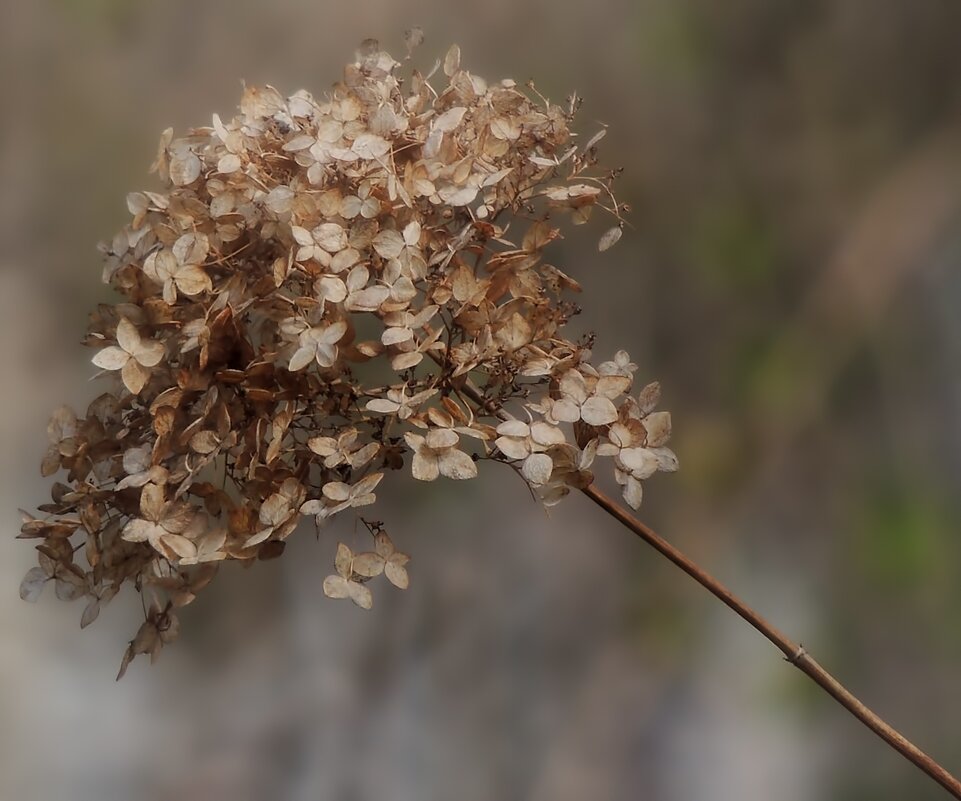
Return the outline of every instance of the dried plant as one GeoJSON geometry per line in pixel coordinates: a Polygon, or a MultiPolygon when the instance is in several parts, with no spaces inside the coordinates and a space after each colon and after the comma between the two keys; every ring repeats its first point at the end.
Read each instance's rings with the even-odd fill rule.
{"type": "MultiPolygon", "coordinates": [[[[163,190],[132,193],[126,200],[133,219],[107,248],[103,277],[124,299],[94,312],[86,342],[115,386],[92,403],[82,419],[64,407],[54,414],[43,475],[66,470],[67,483],[55,483],[45,519],[26,519],[21,536],[40,538],[40,566],[29,572],[20,590],[30,600],[52,579],[61,598],[88,597],[82,623],[88,624],[127,581],[151,598],[145,622],[125,653],[121,675],[135,654],[156,653],[177,633],[176,610],[192,601],[225,559],[249,562],[281,555],[286,539],[305,517],[321,525],[340,513],[369,506],[384,475],[409,466],[416,480],[473,479],[480,459],[512,465],[547,505],[590,483],[595,460],[608,458],[631,506],[641,504],[641,481],[658,470],[675,470],[668,414],[655,411],[657,384],[631,395],[635,366],[624,351],[593,367],[589,342],[565,338],[563,327],[579,309],[565,297],[580,287],[546,258],[563,225],[585,223],[597,206],[615,222],[598,245],[604,250],[619,238],[622,212],[611,189],[616,173],[596,165],[597,135],[581,146],[570,129],[578,99],[560,107],[508,80],[490,84],[461,68],[458,48],[448,51],[438,84],[416,71],[401,81],[401,64],[374,45],[365,48],[323,100],[302,91],[286,98],[270,87],[245,89],[237,117],[192,130],[180,139],[165,131],[154,166],[163,190]]],[[[325,593],[371,607],[369,580],[383,574],[397,587],[407,587],[406,561],[380,525],[371,523],[373,551],[355,554],[341,544],[325,593]]]]}
{"type": "MultiPolygon", "coordinates": [[[[622,237],[624,210],[612,191],[617,172],[598,167],[595,150],[603,129],[581,145],[570,127],[580,101],[573,96],[563,108],[507,79],[492,85],[462,69],[456,45],[428,76],[410,70],[369,41],[323,101],[302,90],[286,98],[271,87],[245,89],[238,116],[176,137],[164,131],[154,169],[163,187],[126,198],[133,220],[105,248],[104,278],[124,299],[94,311],[85,341],[114,387],[93,401],[82,418],[64,406],[51,419],[43,476],[67,471],[38,518],[25,513],[20,537],[38,539],[39,564],[21,582],[21,597],[34,601],[51,580],[60,599],[88,598],[80,626],[89,624],[127,582],[149,597],[144,622],[124,653],[119,678],[137,654],[157,655],[180,631],[176,613],[213,579],[220,561],[275,558],[304,517],[321,526],[338,514],[372,505],[381,480],[408,464],[415,480],[475,478],[479,460],[507,463],[548,506],[577,488],[706,588],[776,645],[787,658],[895,749],[961,799],[961,783],[862,704],[807,653],[684,555],[605,496],[593,483],[595,462],[607,457],[629,507],[639,508],[644,478],[678,467],[669,448],[670,416],[656,410],[660,388],[653,382],[634,394],[635,365],[624,350],[593,366],[590,340],[572,341],[562,331],[579,308],[565,297],[581,288],[545,258],[564,226],[585,223],[596,207],[613,218],[597,247],[606,251],[622,237]]],[[[371,551],[358,553],[339,543],[324,593],[370,608],[369,580],[382,575],[401,590],[408,586],[407,555],[397,550],[380,522],[361,518],[373,538],[371,551]]],[[[423,37],[416,29],[408,35],[408,53],[423,37]]]]}

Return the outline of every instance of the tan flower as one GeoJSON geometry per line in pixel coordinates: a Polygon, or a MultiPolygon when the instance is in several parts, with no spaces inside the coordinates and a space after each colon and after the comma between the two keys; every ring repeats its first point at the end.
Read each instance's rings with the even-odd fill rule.
{"type": "Polygon", "coordinates": [[[507,457],[521,462],[521,473],[527,481],[536,486],[546,484],[550,479],[553,469],[553,462],[547,451],[552,447],[566,443],[566,439],[562,431],[555,425],[540,421],[528,424],[520,420],[511,420],[501,423],[496,429],[499,436],[495,441],[496,446],[507,457]]]}
{"type": "Polygon", "coordinates": [[[406,420],[413,414],[421,404],[437,394],[437,389],[428,389],[410,396],[407,395],[407,386],[403,386],[387,389],[386,398],[376,398],[370,401],[366,405],[367,410],[383,414],[396,414],[400,420],[406,420]]]}
{"type": "Polygon", "coordinates": [[[305,494],[304,486],[294,478],[288,478],[281,485],[278,492],[271,494],[260,507],[258,514],[260,529],[245,541],[244,548],[262,543],[269,538],[284,540],[295,528],[299,519],[299,510],[305,494]]]}
{"type": "Polygon", "coordinates": [[[194,296],[206,291],[212,291],[212,282],[209,275],[200,266],[205,260],[209,251],[209,242],[206,236],[202,234],[189,233],[182,236],[175,242],[172,249],[166,249],[150,254],[145,261],[143,269],[145,274],[163,285],[163,300],[169,305],[176,303],[178,292],[187,296],[194,296]]]}
{"type": "Polygon", "coordinates": [[[356,428],[351,427],[339,433],[337,438],[329,437],[313,437],[308,440],[308,446],[313,452],[322,457],[326,468],[334,468],[344,464],[348,464],[355,469],[361,468],[375,457],[381,446],[376,442],[370,442],[364,443],[359,432],[356,428]]]}
{"type": "Polygon", "coordinates": [[[579,370],[573,369],[564,373],[559,382],[559,398],[553,402],[549,415],[554,421],[571,423],[582,420],[592,426],[601,426],[614,422],[617,418],[617,410],[612,400],[622,394],[630,385],[629,379],[619,376],[606,375],[589,381],[579,370]]]}
{"type": "Polygon", "coordinates": [[[348,328],[347,323],[342,320],[328,325],[317,326],[309,328],[300,334],[300,345],[291,358],[288,369],[293,372],[301,370],[313,361],[323,368],[331,368],[335,363],[338,356],[338,349],[337,344],[344,336],[348,328]]]}
{"type": "Polygon", "coordinates": [[[328,576],[324,581],[323,588],[325,595],[330,598],[339,599],[349,598],[357,605],[365,609],[370,609],[372,605],[372,598],[369,588],[353,578],[354,573],[352,569],[353,555],[348,547],[341,542],[338,547],[335,563],[337,574],[328,576]]]}
{"type": "Polygon", "coordinates": [[[409,578],[405,567],[411,558],[406,554],[397,551],[386,532],[381,531],[375,535],[375,551],[362,553],[354,556],[352,564],[352,570],[359,575],[370,578],[384,573],[392,584],[401,589],[407,589],[409,585],[409,578]]]}
{"type": "MultiPolygon", "coordinates": [[[[121,673],[137,654],[156,655],[179,631],[174,610],[192,602],[223,560],[259,561],[279,556],[303,515],[321,524],[343,511],[367,509],[384,477],[409,463],[417,480],[474,478],[479,469],[461,437],[473,437],[479,455],[511,463],[547,505],[592,482],[596,454],[608,456],[631,504],[639,501],[642,478],[677,465],[666,444],[671,418],[656,411],[657,385],[630,396],[636,366],[623,351],[594,369],[588,343],[565,333],[578,283],[551,264],[571,224],[585,223],[594,208],[613,215],[599,249],[610,247],[625,228],[610,171],[596,164],[597,134],[582,145],[572,129],[574,106],[560,107],[513,81],[486,82],[462,68],[459,48],[452,47],[435,74],[401,78],[395,58],[368,45],[323,98],[248,85],[233,119],[213,118],[182,136],[163,131],[153,169],[161,185],[127,195],[130,222],[104,246],[103,278],[121,299],[93,310],[86,342],[99,348],[93,363],[121,375],[80,417],[63,408],[54,414],[42,473],[67,472],[52,488],[44,519],[25,516],[20,536],[38,540],[40,563],[21,588],[32,599],[51,581],[62,598],[87,597],[82,626],[129,582],[157,597],[124,657],[121,673]],[[520,410],[527,422],[505,419],[520,410]]],[[[375,540],[358,555],[342,545],[324,592],[369,607],[373,599],[366,583],[382,575],[399,587],[407,587],[406,555],[396,551],[382,527],[359,516],[375,540]]]]}
{"type": "Polygon", "coordinates": [[[76,456],[79,443],[77,439],[78,429],[77,415],[68,406],[62,406],[55,410],[48,425],[47,429],[50,446],[42,461],[41,472],[44,477],[52,475],[57,472],[66,460],[76,456]]]}
{"type": "Polygon", "coordinates": [[[469,479],[477,476],[477,467],[469,455],[457,449],[459,437],[456,431],[444,428],[430,429],[426,437],[409,432],[405,434],[406,443],[413,449],[412,472],[414,478],[423,481],[433,481],[441,475],[453,479],[469,479]]]}
{"type": "Polygon", "coordinates": [[[166,500],[164,487],[148,482],[141,491],[140,508],[141,518],[132,518],[122,530],[122,538],[130,542],[147,542],[168,560],[175,561],[182,557],[192,557],[196,555],[196,545],[181,534],[188,528],[195,513],[194,509],[186,504],[166,500]]]}
{"type": "Polygon", "coordinates": [[[327,519],[340,512],[350,508],[358,508],[372,504],[377,500],[373,491],[383,478],[383,473],[378,473],[368,475],[353,485],[349,485],[343,482],[329,482],[322,488],[322,499],[308,501],[302,505],[300,510],[302,514],[315,514],[318,525],[322,525],[327,519]]]}
{"type": "Polygon", "coordinates": [[[130,321],[121,317],[116,328],[117,345],[104,348],[93,357],[93,363],[100,368],[111,371],[120,370],[124,385],[134,396],[141,392],[150,376],[150,368],[157,366],[164,357],[165,349],[163,343],[150,340],[143,340],[136,328],[130,321]]]}

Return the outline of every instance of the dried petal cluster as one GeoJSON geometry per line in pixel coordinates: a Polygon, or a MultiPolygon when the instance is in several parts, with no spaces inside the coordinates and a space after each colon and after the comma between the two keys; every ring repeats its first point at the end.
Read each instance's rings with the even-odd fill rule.
{"type": "MultiPolygon", "coordinates": [[[[66,471],[39,519],[27,514],[21,537],[37,538],[40,563],[25,579],[20,592],[31,601],[51,579],[60,598],[88,597],[83,626],[128,582],[151,597],[145,622],[125,653],[121,674],[137,653],[155,654],[178,633],[176,609],[191,602],[225,559],[250,562],[280,555],[286,539],[305,517],[318,523],[372,503],[383,476],[408,465],[417,480],[474,478],[478,459],[510,463],[548,505],[592,481],[594,460],[607,456],[631,506],[641,503],[641,482],[656,470],[675,470],[668,414],[656,411],[657,385],[632,395],[635,366],[624,352],[593,368],[588,341],[572,342],[561,331],[578,309],[563,295],[580,287],[545,259],[564,219],[583,224],[598,205],[615,218],[598,245],[604,250],[620,238],[622,210],[611,191],[615,173],[596,167],[596,136],[580,146],[570,129],[577,98],[562,108],[508,80],[490,84],[461,68],[458,48],[448,51],[436,89],[429,79],[369,44],[323,100],[301,91],[287,98],[271,88],[246,88],[237,117],[175,136],[165,131],[154,167],[163,189],[128,195],[132,220],[105,249],[104,278],[123,298],[93,312],[86,343],[97,350],[92,361],[115,381],[80,417],[63,407],[53,415],[43,475],[66,471]]],[[[374,540],[372,551],[355,554],[341,543],[326,594],[370,607],[369,580],[382,574],[399,588],[407,587],[407,556],[397,551],[379,523],[364,520],[374,540]]]]}

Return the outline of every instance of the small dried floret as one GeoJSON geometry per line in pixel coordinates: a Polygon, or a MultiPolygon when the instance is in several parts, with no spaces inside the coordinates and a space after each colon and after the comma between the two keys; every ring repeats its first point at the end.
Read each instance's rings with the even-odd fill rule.
{"type": "MultiPolygon", "coordinates": [[[[45,519],[25,515],[20,537],[36,539],[39,561],[20,585],[22,598],[35,600],[49,581],[63,600],[87,596],[83,626],[127,583],[149,596],[145,621],[125,653],[121,673],[138,653],[153,656],[180,631],[174,610],[190,603],[215,574],[219,562],[274,558],[303,518],[318,523],[372,505],[379,482],[407,466],[417,480],[474,478],[483,460],[510,463],[548,505],[591,483],[597,457],[610,457],[629,504],[640,503],[642,481],[654,472],[676,470],[668,414],[656,411],[657,384],[631,395],[636,366],[624,350],[595,369],[585,346],[565,337],[564,326],[577,310],[563,295],[581,287],[544,259],[567,225],[585,223],[597,207],[616,217],[598,245],[604,251],[619,239],[624,225],[612,187],[614,173],[596,168],[596,146],[604,130],[580,147],[571,128],[573,113],[508,80],[490,83],[464,70],[458,47],[449,49],[433,86],[418,70],[402,81],[399,63],[370,41],[323,98],[300,91],[286,98],[271,87],[244,89],[238,116],[176,135],[164,131],[153,168],[162,186],[126,196],[132,221],[106,246],[103,277],[122,299],[93,313],[86,342],[99,348],[92,361],[114,379],[81,417],[63,406],[53,414],[42,474],[66,470],[66,483],[55,483],[45,519]]],[[[408,587],[407,555],[397,551],[381,525],[366,522],[374,549],[356,554],[340,544],[324,593],[371,607],[369,581],[383,574],[396,587],[408,587]]],[[[410,50],[423,38],[415,28],[406,38],[410,50]]]]}

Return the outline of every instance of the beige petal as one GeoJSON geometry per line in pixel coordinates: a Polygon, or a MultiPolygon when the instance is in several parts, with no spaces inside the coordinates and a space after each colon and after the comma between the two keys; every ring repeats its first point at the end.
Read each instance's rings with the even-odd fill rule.
{"type": "Polygon", "coordinates": [[[135,354],[141,343],[141,338],[137,329],[127,318],[123,317],[117,322],[116,335],[118,344],[126,353],[135,354]]]}
{"type": "Polygon", "coordinates": [[[319,343],[316,347],[316,360],[319,365],[324,368],[332,367],[336,362],[338,355],[338,350],[337,346],[323,343],[319,343]]]}
{"type": "Polygon", "coordinates": [[[521,420],[513,419],[501,423],[497,426],[496,430],[499,435],[510,437],[521,437],[525,438],[530,435],[531,429],[529,425],[521,420]]]}
{"type": "Polygon", "coordinates": [[[677,470],[679,466],[677,456],[669,449],[665,447],[658,447],[652,449],[656,456],[658,464],[658,470],[666,472],[673,472],[677,470]]]}
{"type": "Polygon", "coordinates": [[[323,276],[315,283],[315,290],[319,298],[327,301],[337,303],[346,299],[347,295],[347,288],[342,280],[334,276],[323,276]]]}
{"type": "Polygon", "coordinates": [[[162,516],[166,502],[165,491],[163,487],[153,483],[148,483],[143,487],[140,498],[140,508],[142,516],[148,520],[156,522],[160,520],[162,516]]]}
{"type": "Polygon", "coordinates": [[[553,464],[551,459],[547,454],[541,453],[533,454],[526,459],[522,467],[521,472],[526,480],[535,485],[542,485],[547,483],[550,479],[553,469],[553,464]]]}
{"type": "Polygon", "coordinates": [[[405,567],[392,561],[388,561],[385,566],[385,575],[392,584],[400,589],[407,589],[409,585],[409,579],[407,571],[405,567]]]}
{"type": "Polygon", "coordinates": [[[318,455],[326,457],[331,455],[337,452],[339,447],[337,440],[330,437],[313,437],[308,440],[308,448],[318,455]]]}
{"type": "Polygon", "coordinates": [[[646,444],[650,447],[657,447],[663,445],[669,440],[671,433],[671,417],[669,412],[663,411],[651,413],[643,419],[642,423],[647,433],[647,440],[646,444]]]}
{"type": "Polygon", "coordinates": [[[178,186],[185,186],[194,182],[200,175],[202,166],[199,158],[189,150],[181,150],[171,154],[169,166],[169,174],[171,182],[178,186]]]}
{"type": "Polygon", "coordinates": [[[296,372],[302,369],[312,362],[316,355],[316,346],[305,346],[298,349],[293,355],[288,366],[288,370],[292,372],[296,372]]]}
{"type": "Polygon", "coordinates": [[[597,426],[601,426],[614,422],[617,418],[617,410],[613,403],[610,399],[604,397],[592,396],[581,406],[581,418],[590,425],[597,426]]]}
{"type": "Polygon", "coordinates": [[[563,432],[556,426],[540,421],[534,423],[530,425],[531,433],[531,439],[538,445],[545,447],[562,444],[566,442],[566,438],[563,432]]]}
{"type": "Polygon", "coordinates": [[[382,230],[373,239],[372,244],[376,252],[385,259],[397,258],[403,250],[405,246],[404,240],[401,234],[395,230],[382,230]]]}
{"type": "Polygon", "coordinates": [[[165,348],[162,343],[150,340],[142,341],[137,348],[131,352],[132,356],[144,367],[153,367],[160,363],[165,354],[165,348]]]}
{"type": "Polygon", "coordinates": [[[350,148],[361,158],[370,160],[380,158],[389,152],[391,148],[390,143],[384,138],[374,134],[365,133],[357,137],[350,148]]]}
{"type": "Polygon", "coordinates": [[[218,435],[213,430],[205,430],[197,433],[190,440],[189,445],[191,449],[200,454],[205,455],[212,453],[218,446],[220,441],[218,435]]]}
{"type": "Polygon", "coordinates": [[[560,391],[571,399],[580,404],[587,400],[589,395],[584,377],[579,371],[571,369],[567,371],[561,378],[559,384],[560,391]]]}
{"type": "Polygon", "coordinates": [[[350,486],[342,482],[329,482],[323,486],[322,492],[325,498],[337,503],[347,501],[350,496],[350,486]]]}
{"type": "Polygon", "coordinates": [[[439,466],[440,473],[448,478],[462,480],[476,477],[478,473],[476,463],[465,453],[455,449],[449,449],[438,455],[437,459],[439,466]]]}
{"type": "Polygon", "coordinates": [[[390,346],[409,341],[413,338],[413,333],[409,328],[395,327],[395,328],[386,328],[382,335],[381,340],[384,345],[390,346]]]}
{"type": "Polygon", "coordinates": [[[179,557],[192,557],[196,556],[196,547],[194,543],[182,535],[169,533],[162,535],[159,539],[160,543],[179,557]]]}
{"type": "Polygon", "coordinates": [[[106,370],[115,370],[122,369],[126,363],[130,360],[130,355],[120,347],[116,346],[109,346],[97,352],[93,357],[92,362],[96,366],[106,370]]]}
{"type": "Polygon", "coordinates": [[[274,533],[275,529],[273,527],[267,526],[245,540],[243,547],[248,548],[260,544],[270,538],[270,536],[274,533]]]}
{"type": "Polygon", "coordinates": [[[228,174],[238,171],[241,167],[241,160],[239,156],[235,154],[228,153],[221,157],[218,162],[217,170],[219,173],[228,174]]]}
{"type": "Polygon", "coordinates": [[[355,265],[360,261],[361,255],[359,251],[351,247],[349,247],[340,251],[333,257],[330,268],[334,273],[339,273],[355,265]]]}
{"type": "Polygon", "coordinates": [[[384,473],[380,472],[376,472],[365,477],[356,483],[351,489],[351,495],[358,495],[371,493],[378,485],[384,477],[384,473]]]}
{"type": "Polygon", "coordinates": [[[530,455],[530,448],[527,442],[526,438],[501,436],[495,440],[495,444],[502,453],[509,458],[514,459],[523,459],[530,455]]]}
{"type": "Polygon", "coordinates": [[[177,287],[184,295],[193,296],[199,294],[204,291],[212,291],[212,281],[208,274],[201,268],[197,266],[187,265],[178,270],[174,278],[177,287]]]}
{"type": "Polygon", "coordinates": [[[348,590],[350,599],[359,607],[369,610],[372,606],[372,595],[369,589],[365,586],[356,582],[348,582],[348,590]]]}
{"type": "Polygon", "coordinates": [[[619,241],[623,233],[621,226],[614,226],[606,231],[600,238],[598,242],[598,251],[603,252],[610,248],[619,241]]]}
{"type": "Polygon", "coordinates": [[[399,404],[385,398],[370,399],[364,408],[370,411],[385,414],[392,414],[398,411],[399,404]]]}
{"type": "Polygon", "coordinates": [[[384,302],[389,298],[390,290],[387,286],[379,285],[367,288],[352,294],[347,300],[346,306],[348,310],[354,311],[367,312],[377,311],[384,302]]]}
{"type": "Polygon", "coordinates": [[[134,358],[129,358],[123,366],[121,373],[123,383],[131,394],[138,395],[146,384],[150,374],[148,369],[142,366],[134,358]]]}
{"type": "Polygon", "coordinates": [[[205,234],[192,232],[180,236],[173,246],[172,251],[179,265],[200,265],[206,260],[210,247],[208,238],[205,234]]]}
{"type": "Polygon", "coordinates": [[[465,206],[474,201],[479,189],[475,186],[463,186],[449,185],[440,188],[437,193],[442,201],[454,207],[465,206]]]}
{"type": "Polygon", "coordinates": [[[333,344],[339,342],[348,330],[348,324],[344,321],[338,321],[322,329],[321,333],[317,340],[319,344],[333,344]]]}
{"type": "Polygon", "coordinates": [[[646,448],[628,448],[620,451],[617,459],[636,479],[646,479],[658,471],[658,458],[654,452],[646,448]]]}
{"type": "Polygon", "coordinates": [[[415,479],[422,481],[432,481],[437,479],[440,473],[437,456],[427,451],[419,450],[415,452],[412,461],[412,474],[415,479]]]}
{"type": "Polygon", "coordinates": [[[344,599],[350,597],[350,593],[349,582],[341,576],[332,575],[325,578],[323,585],[324,594],[328,597],[334,599],[344,599]]]}
{"type": "Polygon", "coordinates": [[[274,493],[267,498],[261,506],[258,515],[259,520],[263,526],[278,526],[290,516],[291,512],[289,499],[280,493],[274,493]]]}
{"type": "Polygon", "coordinates": [[[461,122],[467,110],[464,106],[457,106],[449,109],[434,119],[433,126],[433,130],[437,131],[446,132],[454,130],[461,122]]]}
{"type": "Polygon", "coordinates": [[[459,437],[457,433],[451,429],[447,428],[435,428],[430,430],[426,436],[426,443],[427,447],[435,450],[439,450],[454,447],[459,441],[459,437]]]}
{"type": "Polygon", "coordinates": [[[300,226],[291,226],[291,233],[296,243],[303,247],[314,246],[314,240],[310,231],[300,226]]]}
{"type": "Polygon", "coordinates": [[[383,556],[373,552],[365,552],[354,557],[352,564],[352,569],[358,574],[367,577],[374,577],[380,575],[384,570],[386,562],[383,556]]]}
{"type": "Polygon", "coordinates": [[[335,568],[340,575],[346,578],[350,576],[351,563],[353,555],[349,547],[339,542],[335,557],[335,568]]]}
{"type": "Polygon", "coordinates": [[[25,576],[20,585],[20,595],[21,599],[32,603],[38,600],[43,589],[47,582],[51,578],[43,568],[38,566],[30,569],[25,576]]]}
{"type": "Polygon", "coordinates": [[[391,366],[393,370],[400,372],[412,368],[421,362],[424,358],[422,353],[415,351],[412,352],[399,354],[391,359],[391,366]]]}
{"type": "Polygon", "coordinates": [[[124,540],[131,542],[145,542],[166,533],[161,527],[154,523],[138,518],[129,521],[124,528],[121,535],[124,540]]]}
{"type": "Polygon", "coordinates": [[[641,482],[633,477],[629,476],[623,490],[623,496],[628,505],[633,509],[637,510],[641,506],[643,495],[643,486],[641,482]]]}
{"type": "Polygon", "coordinates": [[[567,422],[572,423],[578,421],[581,415],[581,411],[578,405],[567,399],[555,400],[551,407],[550,416],[559,422],[567,422]]]}
{"type": "Polygon", "coordinates": [[[315,228],[312,232],[313,239],[317,244],[329,253],[336,253],[346,248],[348,244],[346,231],[341,225],[334,223],[323,223],[315,228]]]}
{"type": "Polygon", "coordinates": [[[631,379],[625,376],[615,375],[604,375],[599,378],[595,386],[594,394],[605,397],[613,400],[629,390],[631,385],[631,379]]]}

